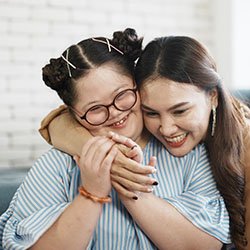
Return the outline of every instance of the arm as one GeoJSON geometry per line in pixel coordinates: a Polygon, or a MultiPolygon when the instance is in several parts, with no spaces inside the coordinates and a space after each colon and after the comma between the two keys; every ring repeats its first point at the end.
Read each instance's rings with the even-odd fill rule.
{"type": "Polygon", "coordinates": [[[142,193],[140,197],[137,201],[134,201],[123,198],[122,201],[128,210],[141,229],[146,233],[159,249],[165,249],[168,245],[167,249],[186,250],[214,249],[212,250],[221,249],[222,245],[220,241],[197,228],[174,207],[166,201],[152,194],[146,194],[142,193]]]}
{"type": "MultiPolygon", "coordinates": [[[[100,214],[102,206],[89,200],[82,196],[77,196],[78,182],[73,180],[78,180],[79,175],[79,171],[75,165],[75,163],[71,157],[54,149],[49,151],[37,160],[25,179],[14,196],[9,208],[1,218],[1,230],[0,239],[3,245],[0,244],[4,249],[26,249],[32,246],[36,249],[82,249],[82,246],[86,245],[89,240],[92,231],[100,214]]],[[[110,179],[107,185],[100,185],[103,191],[109,192],[110,184],[110,179]]],[[[101,173],[103,178],[105,172],[110,177],[109,168],[107,172],[103,171],[101,173]]],[[[96,183],[95,179],[92,183],[96,183]]]]}
{"type": "MultiPolygon", "coordinates": [[[[74,249],[74,250],[87,248],[101,213],[102,208],[102,204],[98,202],[95,202],[80,195],[79,194],[49,229],[45,232],[31,249],[74,249]]],[[[92,194],[99,197],[105,197],[109,194],[111,189],[110,176],[110,168],[116,154],[117,150],[111,147],[115,144],[106,138],[97,138],[97,137],[87,142],[82,151],[81,158],[76,159],[80,168],[81,176],[81,180],[86,190],[92,194]]]]}
{"type": "MultiPolygon", "coordinates": [[[[42,122],[41,127],[39,131],[43,137],[46,141],[53,144],[57,148],[72,155],[80,155],[83,146],[92,136],[83,126],[74,119],[65,106],[60,106],[59,108],[54,110],[47,115],[42,122]]],[[[148,186],[155,182],[151,177],[146,176],[150,173],[155,170],[151,167],[142,165],[125,157],[122,153],[118,153],[116,158],[112,166],[112,183],[115,185],[117,192],[120,192],[130,198],[135,197],[134,191],[144,192],[148,192],[151,190],[148,186]],[[115,182],[119,182],[116,185],[115,182]]],[[[144,145],[147,138],[146,133],[141,142],[141,144],[144,145]]]]}
{"type": "Polygon", "coordinates": [[[59,149],[72,155],[80,155],[81,153],[82,146],[92,137],[90,133],[75,119],[72,116],[69,112],[66,106],[63,105],[58,108],[52,111],[42,120],[41,125],[39,131],[41,135],[47,142],[51,144],[55,147],[59,149]]]}
{"type": "MultiPolygon", "coordinates": [[[[166,245],[171,249],[221,249],[222,242],[229,243],[229,226],[228,215],[223,200],[219,194],[212,176],[210,167],[205,155],[200,150],[199,161],[188,159],[189,168],[182,167],[183,163],[181,158],[175,158],[174,162],[166,160],[164,165],[157,166],[160,185],[155,190],[154,194],[141,193],[137,202],[120,196],[123,203],[133,218],[144,232],[155,244],[160,249],[166,249],[166,245]],[[164,177],[161,167],[167,168],[168,177],[164,177]],[[167,190],[172,189],[170,196],[167,190]],[[177,166],[181,172],[176,172],[177,166]],[[179,189],[183,185],[182,190],[179,189]],[[216,216],[220,214],[219,218],[216,216]]],[[[197,158],[197,152],[193,155],[197,158]]],[[[154,164],[151,159],[150,165],[154,164]]],[[[161,162],[163,157],[160,155],[161,162]]]]}

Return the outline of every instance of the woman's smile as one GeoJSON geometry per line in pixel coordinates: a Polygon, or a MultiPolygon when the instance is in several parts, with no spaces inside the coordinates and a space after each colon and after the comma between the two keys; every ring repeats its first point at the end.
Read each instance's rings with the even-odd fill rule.
{"type": "Polygon", "coordinates": [[[164,137],[164,140],[165,138],[167,144],[171,147],[179,147],[181,146],[186,142],[188,133],[184,133],[182,134],[174,137],[168,138],[169,137],[164,137]]]}

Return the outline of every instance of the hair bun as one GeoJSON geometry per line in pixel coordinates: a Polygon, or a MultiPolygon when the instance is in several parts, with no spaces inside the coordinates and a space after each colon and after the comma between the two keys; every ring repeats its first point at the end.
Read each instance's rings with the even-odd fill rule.
{"type": "Polygon", "coordinates": [[[111,41],[111,43],[123,52],[125,56],[134,61],[141,55],[142,49],[142,44],[143,38],[138,38],[138,36],[135,30],[130,28],[128,28],[123,31],[118,31],[113,33],[113,38],[111,41]]]}
{"type": "Polygon", "coordinates": [[[63,59],[60,57],[61,58],[54,59],[50,59],[50,63],[46,65],[42,68],[42,74],[43,80],[47,86],[54,90],[59,91],[63,88],[67,81],[69,77],[67,66],[63,59]]]}

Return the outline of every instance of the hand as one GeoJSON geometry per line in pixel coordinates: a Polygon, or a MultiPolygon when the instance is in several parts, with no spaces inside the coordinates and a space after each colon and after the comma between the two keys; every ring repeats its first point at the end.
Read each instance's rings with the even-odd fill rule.
{"type": "Polygon", "coordinates": [[[157,171],[154,167],[156,163],[156,158],[152,156],[148,165],[142,165],[130,159],[129,159],[120,152],[118,152],[111,169],[111,181],[112,185],[120,195],[124,196],[128,198],[138,199],[138,192],[144,192],[148,193],[153,191],[152,185],[156,185],[159,183],[153,178],[146,175],[154,173],[157,171]]]}
{"type": "Polygon", "coordinates": [[[108,136],[114,141],[117,143],[124,145],[126,147],[120,147],[121,151],[129,158],[134,160],[140,163],[143,161],[143,153],[141,147],[137,144],[131,139],[121,135],[117,134],[113,132],[109,132],[108,136]]]}
{"type": "Polygon", "coordinates": [[[154,167],[156,160],[154,157],[150,160],[148,167],[138,163],[142,162],[143,157],[143,153],[139,145],[138,145],[132,140],[126,137],[110,132],[108,136],[113,140],[122,145],[122,148],[119,144],[119,148],[124,155],[119,152],[117,156],[111,169],[111,176],[112,184],[118,193],[131,198],[137,198],[136,192],[152,192],[152,185],[158,185],[157,181],[153,178],[146,176],[155,172],[156,170],[154,167]],[[129,158],[134,160],[127,159],[129,158]],[[127,156],[128,158],[124,157],[127,156]]]}
{"type": "Polygon", "coordinates": [[[81,177],[82,183],[85,189],[92,194],[101,197],[105,197],[110,193],[111,189],[111,184],[110,171],[112,163],[117,153],[117,149],[114,146],[115,142],[105,137],[99,137],[99,136],[91,139],[84,145],[82,149],[81,156],[73,156],[80,169],[81,173],[81,177]]]}

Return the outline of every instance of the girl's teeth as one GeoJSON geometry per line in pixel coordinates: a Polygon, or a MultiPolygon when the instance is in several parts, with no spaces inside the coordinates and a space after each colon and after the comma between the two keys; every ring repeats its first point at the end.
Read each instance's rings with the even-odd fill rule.
{"type": "Polygon", "coordinates": [[[167,141],[170,142],[180,142],[181,141],[186,137],[187,133],[186,133],[184,134],[183,134],[179,136],[172,138],[168,138],[167,141]]]}
{"type": "Polygon", "coordinates": [[[116,126],[123,124],[125,120],[125,118],[123,118],[123,119],[113,124],[116,126]]]}

